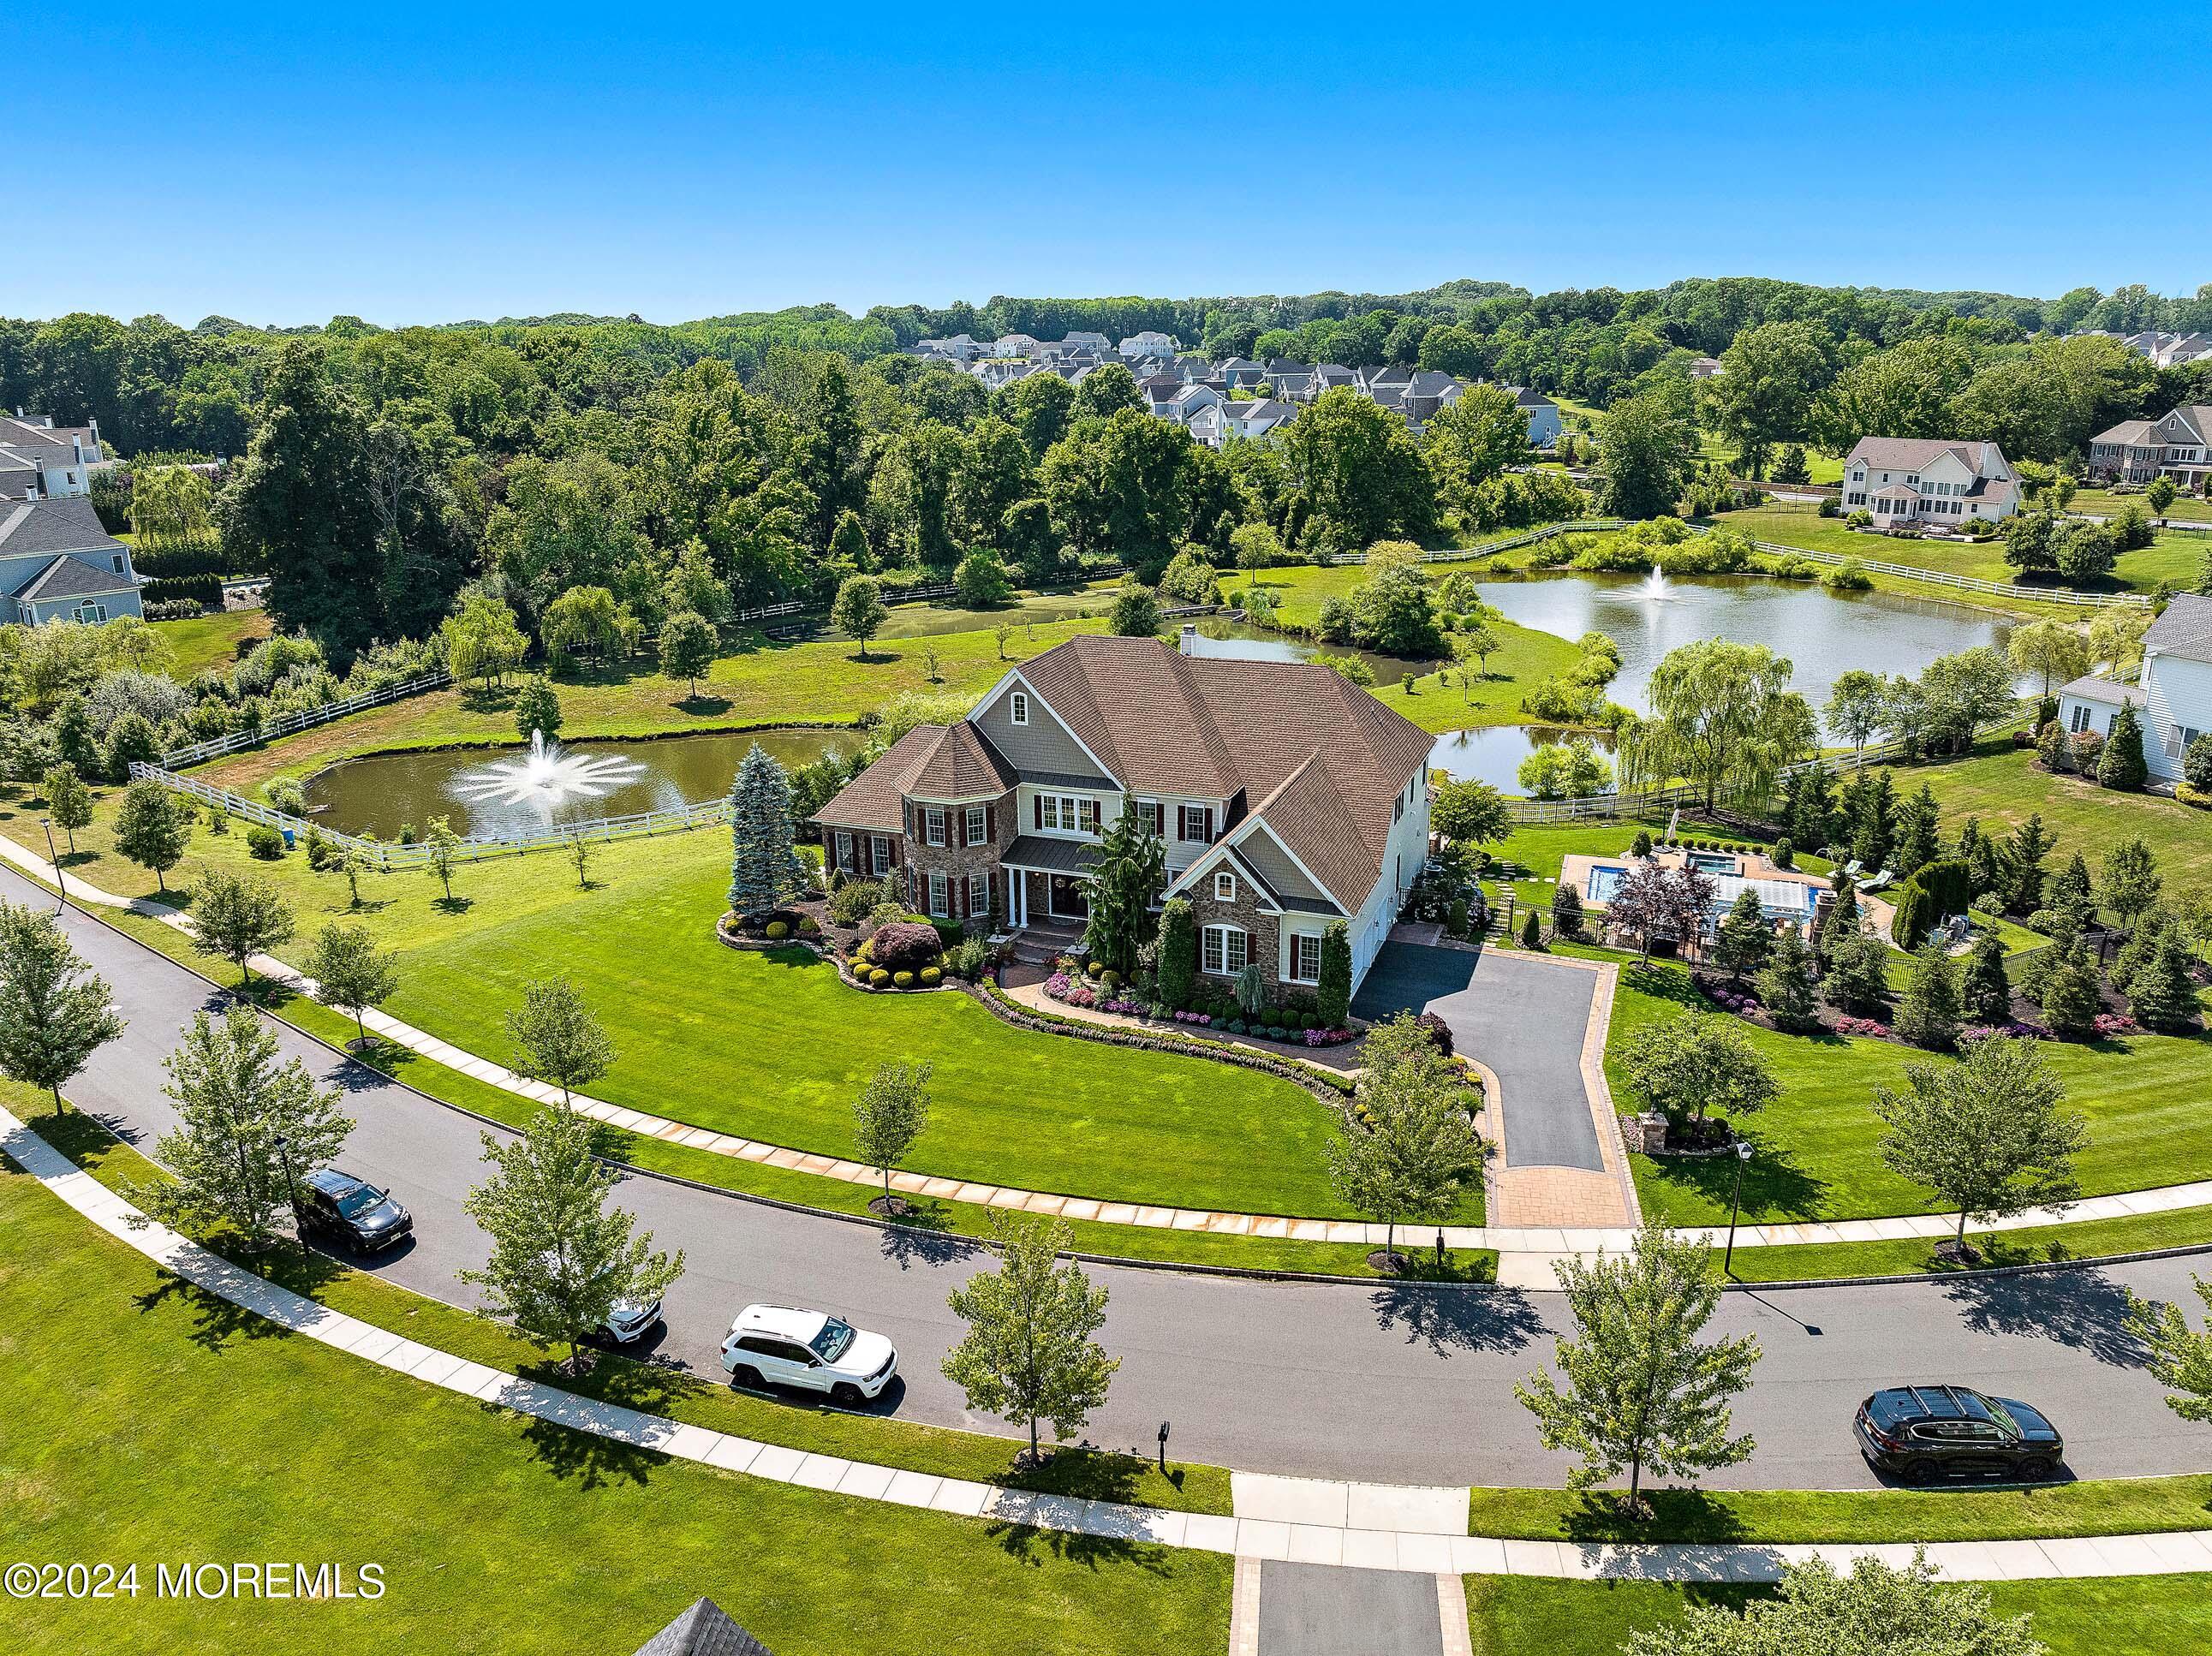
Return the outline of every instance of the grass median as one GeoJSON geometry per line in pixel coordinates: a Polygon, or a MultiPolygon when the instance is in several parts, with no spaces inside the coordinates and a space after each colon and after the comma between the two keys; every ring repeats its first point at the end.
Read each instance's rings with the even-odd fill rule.
{"type": "Polygon", "coordinates": [[[17,1173],[0,1170],[0,1325],[8,1419],[0,1556],[10,1560],[139,1562],[146,1587],[136,1598],[11,1604],[4,1617],[10,1652],[47,1656],[99,1648],[307,1653],[351,1643],[514,1656],[630,1648],[705,1593],[778,1652],[954,1648],[986,1656],[1054,1650],[1182,1653],[1224,1647],[1231,1565],[1225,1556],[1060,1537],[753,1480],[510,1414],[382,1370],[257,1319],[164,1273],[17,1173]],[[382,1599],[293,1604],[156,1597],[150,1580],[155,1562],[235,1560],[381,1564],[387,1586],[382,1599]]]}

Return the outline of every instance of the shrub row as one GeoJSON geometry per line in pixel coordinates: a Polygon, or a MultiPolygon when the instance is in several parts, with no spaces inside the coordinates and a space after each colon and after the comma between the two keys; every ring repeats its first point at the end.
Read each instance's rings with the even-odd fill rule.
{"type": "Polygon", "coordinates": [[[1018,1027],[1144,1050],[1200,1057],[1261,1071],[1294,1083],[1319,1095],[1350,1094],[1354,1089],[1352,1081],[1334,1072],[1206,1040],[1164,1032],[1139,1034],[1044,1012],[1015,1001],[994,985],[986,982],[972,986],[970,992],[1002,1020],[1018,1027]]]}

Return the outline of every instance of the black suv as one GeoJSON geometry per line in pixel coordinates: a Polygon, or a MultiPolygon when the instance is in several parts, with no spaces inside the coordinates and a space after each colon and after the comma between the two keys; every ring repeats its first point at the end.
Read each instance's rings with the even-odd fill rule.
{"type": "Polygon", "coordinates": [[[1877,1391],[1859,1407],[1854,1425],[1863,1455],[1875,1468],[1914,1485],[1925,1485],[1949,1474],[1996,1476],[2006,1481],[2033,1483],[2052,1478],[2063,1460],[2065,1445],[2057,1429],[2040,1412],[2017,1400],[1991,1398],[1964,1386],[1916,1386],[1877,1391]]]}
{"type": "Polygon", "coordinates": [[[318,1169],[301,1179],[297,1214],[302,1228],[330,1236],[361,1251],[374,1253],[390,1247],[412,1234],[412,1219],[407,1210],[386,1192],[362,1180],[334,1169],[318,1169]]]}

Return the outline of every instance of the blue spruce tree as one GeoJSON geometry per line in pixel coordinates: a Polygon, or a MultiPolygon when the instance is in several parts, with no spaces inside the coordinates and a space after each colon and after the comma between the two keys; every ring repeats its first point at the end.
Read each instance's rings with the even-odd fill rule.
{"type": "Polygon", "coordinates": [[[732,786],[732,877],[728,896],[729,908],[741,918],[761,915],[807,889],[807,870],[794,848],[791,789],[784,768],[755,743],[738,767],[732,786]]]}

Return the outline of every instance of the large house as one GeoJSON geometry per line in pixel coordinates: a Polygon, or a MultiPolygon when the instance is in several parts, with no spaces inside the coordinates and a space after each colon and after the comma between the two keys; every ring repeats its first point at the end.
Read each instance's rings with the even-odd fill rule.
{"type": "Polygon", "coordinates": [[[1911,527],[1961,528],[1968,519],[2001,519],[2017,511],[2021,495],[2016,478],[1996,443],[1869,436],[1861,438],[1844,462],[1843,507],[1870,511],[1876,528],[1911,527]]]}
{"type": "Polygon", "coordinates": [[[2176,408],[2157,421],[2125,421],[2092,439],[2088,461],[2093,474],[2118,481],[2145,482],[2164,474],[2188,492],[2201,492],[2212,475],[2212,405],[2187,405],[2176,408]]]}
{"type": "Polygon", "coordinates": [[[852,875],[892,879],[913,907],[933,916],[1063,935],[1085,919],[1097,838],[1128,809],[1145,812],[1166,846],[1166,897],[1185,897],[1196,913],[1202,974],[1232,980],[1251,961],[1277,993],[1318,981],[1323,932],[1338,919],[1348,923],[1355,986],[1372,962],[1426,856],[1429,816],[1425,769],[1433,737],[1323,665],[1195,657],[1154,639],[1079,635],[1014,668],[957,724],[921,726],[902,738],[816,814],[831,867],[852,875]]]}
{"type": "Polygon", "coordinates": [[[92,470],[106,463],[96,422],[80,428],[57,428],[51,416],[19,414],[0,416],[0,500],[12,500],[82,496],[89,494],[92,470]]]}
{"type": "Polygon", "coordinates": [[[2142,725],[2144,755],[2150,774],[2169,781],[2180,779],[2187,750],[2200,737],[2212,733],[2212,597],[2178,595],[2144,635],[2142,667],[2134,684],[2094,675],[2073,681],[2062,690],[2058,716],[2068,731],[2109,735],[2112,721],[2124,704],[2135,706],[2142,725]]]}
{"type": "Polygon", "coordinates": [[[128,547],[103,531],[89,498],[0,500],[0,591],[7,594],[0,621],[34,625],[62,618],[99,624],[123,615],[143,616],[143,609],[128,547]]]}

